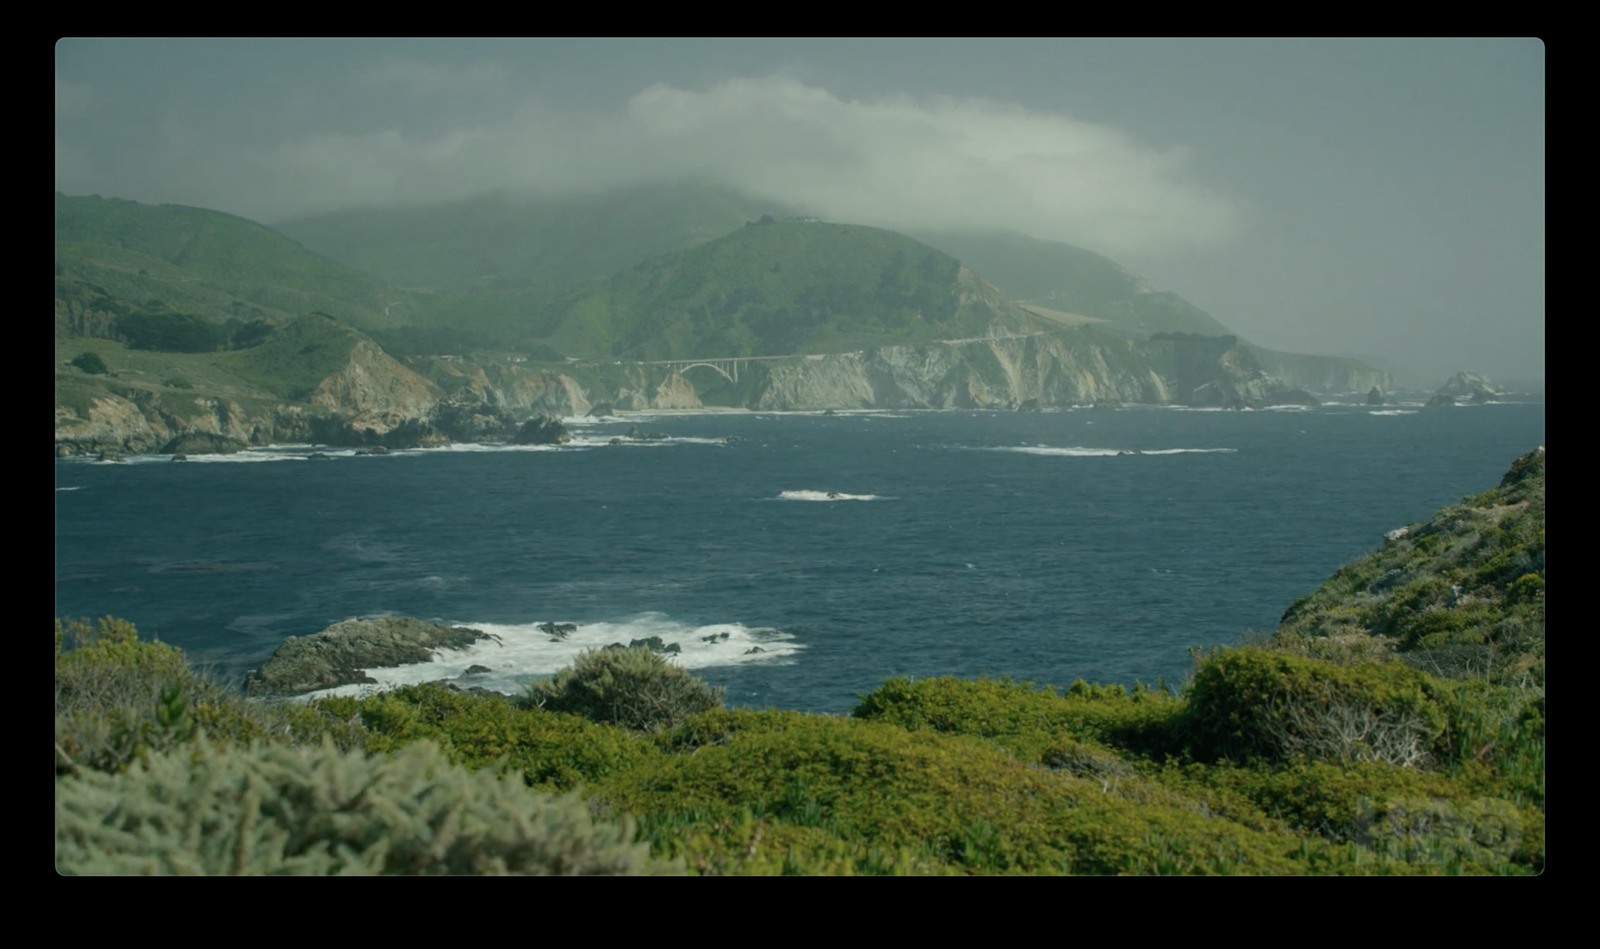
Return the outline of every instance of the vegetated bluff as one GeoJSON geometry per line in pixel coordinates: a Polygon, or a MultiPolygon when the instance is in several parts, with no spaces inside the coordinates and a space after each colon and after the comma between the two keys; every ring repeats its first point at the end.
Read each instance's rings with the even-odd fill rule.
{"type": "Polygon", "coordinates": [[[1474,676],[1504,683],[1524,683],[1544,687],[1545,597],[1545,452],[1544,445],[1516,460],[1497,487],[1442,509],[1426,521],[1390,531],[1382,547],[1344,566],[1316,592],[1295,602],[1285,613],[1273,640],[1282,647],[1324,658],[1394,658],[1446,676],[1474,676]]]}

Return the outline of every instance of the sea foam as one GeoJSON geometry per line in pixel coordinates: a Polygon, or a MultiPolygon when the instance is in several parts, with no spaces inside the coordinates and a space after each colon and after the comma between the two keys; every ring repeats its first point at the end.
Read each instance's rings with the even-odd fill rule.
{"type": "Polygon", "coordinates": [[[1020,453],[1046,456],[1091,457],[1134,455],[1166,455],[1192,453],[1234,453],[1237,449],[1229,448],[1193,448],[1147,449],[1138,450],[1132,449],[1094,448],[1080,446],[1056,447],[1042,445],[1032,446],[1008,446],[983,448],[979,450],[1020,453]]]}
{"type": "Polygon", "coordinates": [[[377,682],[342,686],[305,695],[304,699],[333,695],[360,696],[398,687],[445,679],[463,688],[480,687],[511,695],[521,695],[529,682],[550,676],[573,663],[582,652],[659,636],[663,647],[678,646],[678,653],[662,653],[667,662],[690,670],[752,663],[791,664],[804,646],[794,642],[792,635],[776,629],[746,626],[736,623],[692,625],[653,611],[614,621],[574,624],[576,629],[562,638],[540,629],[549,620],[523,624],[453,623],[482,631],[492,637],[461,650],[435,649],[432,662],[364,670],[377,682]],[[489,672],[466,673],[473,665],[489,668],[489,672]]]}

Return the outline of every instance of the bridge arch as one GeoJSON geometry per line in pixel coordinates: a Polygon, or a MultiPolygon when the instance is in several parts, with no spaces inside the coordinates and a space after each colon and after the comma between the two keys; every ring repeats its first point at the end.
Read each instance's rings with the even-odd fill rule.
{"type": "Polygon", "coordinates": [[[674,371],[681,375],[694,368],[705,367],[712,369],[724,377],[729,383],[737,383],[737,362],[729,362],[732,369],[731,373],[715,362],[703,361],[684,363],[674,365],[674,371]]]}

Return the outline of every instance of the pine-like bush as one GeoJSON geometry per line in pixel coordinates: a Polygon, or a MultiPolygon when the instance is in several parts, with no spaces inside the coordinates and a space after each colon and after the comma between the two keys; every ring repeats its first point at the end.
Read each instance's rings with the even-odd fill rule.
{"type": "Polygon", "coordinates": [[[56,857],[58,872],[73,874],[369,875],[374,874],[631,874],[670,871],[672,867],[650,859],[647,843],[635,842],[632,822],[596,823],[584,801],[575,796],[554,797],[496,777],[490,769],[472,773],[449,763],[431,741],[410,745],[392,758],[340,752],[328,744],[313,750],[259,744],[249,749],[202,745],[154,755],[122,774],[88,773],[56,779],[56,857]]]}
{"type": "Polygon", "coordinates": [[[547,710],[579,714],[598,723],[615,724],[642,731],[663,731],[679,727],[691,715],[721,707],[725,689],[712,687],[647,648],[589,650],[580,654],[573,666],[561,670],[553,679],[530,686],[529,701],[547,710]]]}

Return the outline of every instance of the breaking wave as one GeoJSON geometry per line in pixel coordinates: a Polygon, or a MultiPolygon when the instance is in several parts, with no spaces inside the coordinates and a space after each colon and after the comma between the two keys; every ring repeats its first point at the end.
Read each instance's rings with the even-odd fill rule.
{"type": "Polygon", "coordinates": [[[566,624],[545,620],[523,624],[451,623],[483,631],[491,637],[462,650],[436,649],[430,662],[364,670],[377,682],[342,686],[305,695],[305,699],[333,695],[358,696],[406,685],[445,680],[464,688],[479,687],[511,695],[521,695],[531,681],[550,676],[572,664],[583,651],[655,638],[653,645],[667,661],[690,670],[749,664],[791,664],[804,646],[793,641],[793,636],[780,630],[732,623],[693,625],[651,611],[615,621],[566,624]]]}

